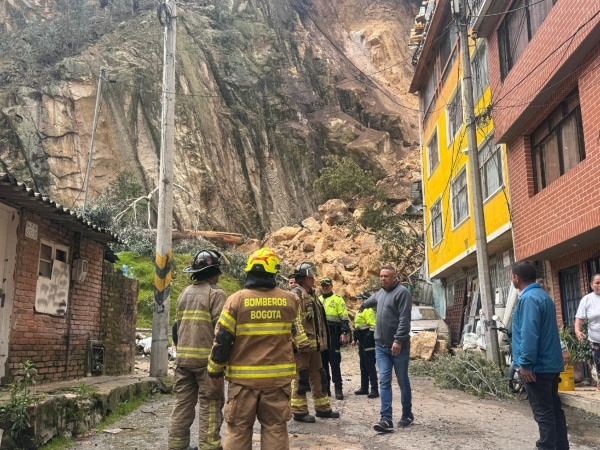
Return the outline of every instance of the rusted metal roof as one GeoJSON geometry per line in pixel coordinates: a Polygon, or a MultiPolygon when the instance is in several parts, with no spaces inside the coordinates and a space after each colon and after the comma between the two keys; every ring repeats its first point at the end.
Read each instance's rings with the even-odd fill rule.
{"type": "Polygon", "coordinates": [[[61,205],[56,203],[48,197],[31,189],[23,183],[16,180],[9,174],[0,172],[0,200],[1,202],[18,209],[22,208],[58,223],[70,230],[81,233],[87,237],[101,243],[118,242],[119,240],[117,235],[112,233],[108,230],[100,227],[87,220],[80,214],[61,205]]]}

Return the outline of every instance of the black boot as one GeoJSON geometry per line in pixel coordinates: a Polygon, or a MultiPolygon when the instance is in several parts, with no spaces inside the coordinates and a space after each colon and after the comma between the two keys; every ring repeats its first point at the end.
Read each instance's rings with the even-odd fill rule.
{"type": "Polygon", "coordinates": [[[336,400],[343,400],[344,398],[343,392],[341,387],[336,387],[335,390],[335,396],[336,400]]]}
{"type": "Polygon", "coordinates": [[[361,388],[361,389],[355,391],[354,394],[357,395],[368,395],[369,393],[368,389],[361,388]]]}
{"type": "Polygon", "coordinates": [[[316,421],[315,417],[309,414],[293,414],[293,419],[296,421],[307,423],[313,423],[316,421]]]}
{"type": "Polygon", "coordinates": [[[316,414],[317,417],[324,418],[339,418],[340,416],[338,411],[333,411],[323,412],[317,411],[316,414]]]}
{"type": "Polygon", "coordinates": [[[372,391],[368,394],[368,398],[378,398],[379,396],[379,392],[375,390],[370,390],[372,391]]]}

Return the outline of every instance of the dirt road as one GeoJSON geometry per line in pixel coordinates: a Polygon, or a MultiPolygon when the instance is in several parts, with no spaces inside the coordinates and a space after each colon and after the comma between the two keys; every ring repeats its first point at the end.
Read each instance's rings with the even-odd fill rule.
{"type": "MultiPolygon", "coordinates": [[[[344,394],[346,398],[342,401],[332,400],[333,407],[341,412],[341,419],[317,419],[317,424],[306,424],[290,421],[289,426],[291,448],[295,450],[325,450],[420,449],[534,449],[538,432],[527,401],[502,401],[477,398],[458,391],[434,388],[432,380],[413,377],[411,381],[413,390],[413,408],[416,420],[413,425],[405,429],[397,429],[392,434],[378,434],[371,427],[379,418],[379,399],[369,399],[352,395],[359,386],[359,375],[356,349],[346,347],[343,351],[344,394]]],[[[174,396],[160,396],[147,402],[140,408],[110,427],[123,430],[116,434],[100,433],[78,440],[76,449],[129,450],[166,449],[168,424],[174,396]]],[[[570,434],[571,448],[584,450],[600,448],[600,417],[587,415],[581,411],[566,408],[570,434]]],[[[260,449],[260,428],[256,423],[253,448],[260,449]]],[[[394,410],[400,410],[398,385],[394,389],[394,410]]],[[[192,429],[193,443],[197,435],[195,423],[192,429]]]]}

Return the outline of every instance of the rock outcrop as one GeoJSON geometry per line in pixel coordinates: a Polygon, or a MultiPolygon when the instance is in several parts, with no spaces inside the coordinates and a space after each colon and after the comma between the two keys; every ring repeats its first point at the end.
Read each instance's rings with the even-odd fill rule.
{"type": "MultiPolygon", "coordinates": [[[[390,186],[399,186],[395,177],[398,161],[412,160],[418,173],[416,99],[405,92],[411,73],[408,39],[418,0],[216,0],[205,2],[177,1],[176,133],[174,226],[178,228],[229,231],[255,237],[296,222],[316,212],[318,201],[313,186],[326,154],[349,155],[380,178],[391,177],[390,186]]],[[[32,0],[25,2],[0,1],[0,153],[0,168],[70,207],[82,206],[84,181],[89,154],[99,69],[105,66],[108,81],[102,91],[98,126],[94,141],[89,198],[105,192],[120,173],[127,172],[147,193],[156,188],[159,172],[163,29],[157,19],[154,1],[108,2],[106,8],[91,0],[32,0]]],[[[303,243],[304,248],[326,244],[315,239],[303,243]]]]}

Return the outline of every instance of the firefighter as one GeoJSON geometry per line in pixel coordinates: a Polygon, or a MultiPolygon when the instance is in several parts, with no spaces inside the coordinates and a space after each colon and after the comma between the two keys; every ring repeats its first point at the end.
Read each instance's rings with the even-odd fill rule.
{"type": "Polygon", "coordinates": [[[190,447],[190,428],[194,421],[196,405],[199,402],[199,450],[221,449],[220,428],[223,420],[222,409],[224,397],[223,386],[215,386],[208,377],[206,368],[210,351],[214,338],[214,329],[226,300],[225,290],[216,285],[221,273],[220,267],[222,260],[221,254],[214,250],[202,250],[195,255],[191,265],[183,269],[183,273],[191,273],[192,284],[180,294],[177,304],[177,354],[174,385],[176,397],[169,428],[168,449],[186,449],[193,450],[198,447],[190,447]]]}
{"type": "Polygon", "coordinates": [[[291,405],[294,420],[307,423],[314,423],[316,420],[314,416],[309,414],[306,392],[311,391],[317,417],[328,418],[339,418],[339,412],[332,410],[327,392],[327,375],[322,365],[320,352],[328,349],[328,332],[325,312],[321,303],[316,296],[314,290],[315,278],[317,274],[316,267],[311,262],[303,262],[298,265],[293,274],[298,286],[291,291],[300,296],[300,314],[297,321],[298,329],[303,329],[308,337],[310,347],[301,349],[295,354],[296,368],[296,375],[292,384],[292,394],[291,405]]]}
{"type": "MultiPolygon", "coordinates": [[[[376,314],[374,309],[365,309],[358,311],[355,317],[354,344],[358,343],[361,380],[361,385],[360,389],[355,391],[355,395],[366,395],[370,398],[375,398],[379,397],[378,381],[376,366],[374,333],[376,320],[376,314]],[[369,393],[369,383],[372,388],[369,393]]],[[[372,295],[369,291],[365,291],[355,297],[364,301],[372,295]]]]}
{"type": "Polygon", "coordinates": [[[261,426],[261,450],[289,449],[287,422],[291,417],[290,402],[291,382],[295,374],[293,339],[295,335],[298,347],[308,346],[308,339],[302,331],[298,333],[294,323],[299,313],[299,300],[296,294],[277,288],[275,277],[279,270],[279,259],[269,248],[262,248],[250,255],[245,269],[247,276],[244,289],[230,296],[227,300],[216,328],[216,334],[208,365],[208,372],[216,384],[223,385],[223,374],[228,381],[228,399],[223,412],[227,426],[223,450],[252,450],[253,423],[257,418],[261,426]]]}
{"type": "Polygon", "coordinates": [[[327,277],[320,278],[321,294],[319,298],[323,305],[325,311],[329,335],[329,348],[321,352],[322,364],[327,376],[327,392],[329,396],[331,395],[330,388],[330,382],[333,381],[335,392],[335,398],[338,400],[344,400],[343,391],[341,369],[341,345],[348,343],[349,324],[348,313],[345,302],[343,298],[333,293],[333,281],[327,277]]]}

